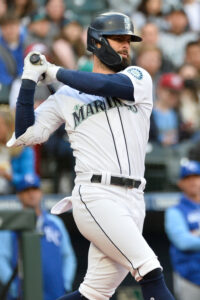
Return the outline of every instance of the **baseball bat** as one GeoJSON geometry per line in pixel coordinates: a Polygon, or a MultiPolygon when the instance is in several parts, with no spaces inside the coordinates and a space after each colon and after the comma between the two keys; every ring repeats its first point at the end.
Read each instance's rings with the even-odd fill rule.
{"type": "MultiPolygon", "coordinates": [[[[41,64],[40,55],[36,54],[32,54],[30,57],[30,62],[33,64],[41,64]]],[[[48,84],[47,87],[51,95],[53,95],[56,91],[54,87],[52,86],[54,85],[48,84]]],[[[42,78],[45,79],[45,74],[42,74],[42,78]]]]}

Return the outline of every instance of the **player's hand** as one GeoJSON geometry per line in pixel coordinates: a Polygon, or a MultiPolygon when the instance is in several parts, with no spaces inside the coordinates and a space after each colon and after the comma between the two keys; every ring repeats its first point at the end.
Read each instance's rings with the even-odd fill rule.
{"type": "Polygon", "coordinates": [[[48,62],[47,63],[47,69],[45,75],[45,79],[41,82],[44,82],[46,84],[51,84],[55,82],[57,82],[57,80],[56,75],[58,71],[60,68],[60,66],[55,65],[48,62]]]}
{"type": "Polygon", "coordinates": [[[45,56],[43,55],[39,52],[33,51],[35,52],[30,52],[25,58],[24,62],[24,66],[23,70],[22,79],[27,79],[35,81],[37,83],[40,78],[42,78],[42,74],[46,73],[47,69],[47,62],[45,56]],[[40,59],[39,63],[37,64],[35,64],[31,63],[30,58],[33,54],[39,55],[40,59]]]}

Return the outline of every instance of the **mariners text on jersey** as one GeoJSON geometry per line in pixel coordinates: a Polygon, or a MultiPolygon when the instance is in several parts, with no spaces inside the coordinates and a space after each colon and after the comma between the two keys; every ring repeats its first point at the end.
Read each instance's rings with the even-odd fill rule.
{"type": "Polygon", "coordinates": [[[132,111],[132,112],[137,113],[137,107],[134,105],[131,106],[126,104],[122,101],[118,99],[115,99],[108,97],[105,102],[103,102],[100,100],[96,100],[93,102],[88,104],[80,105],[75,105],[74,108],[74,112],[72,113],[74,118],[74,128],[75,128],[85,120],[92,115],[96,114],[103,111],[111,109],[116,107],[125,106],[132,111]]]}

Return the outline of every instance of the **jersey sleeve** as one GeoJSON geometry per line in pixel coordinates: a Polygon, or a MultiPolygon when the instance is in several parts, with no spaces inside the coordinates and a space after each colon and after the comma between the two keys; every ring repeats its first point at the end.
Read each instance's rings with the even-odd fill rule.
{"type": "Polygon", "coordinates": [[[151,106],[153,105],[153,96],[152,85],[152,81],[151,77],[147,71],[140,67],[134,66],[132,66],[127,68],[121,72],[119,73],[126,75],[131,81],[133,85],[133,93],[134,103],[137,104],[142,103],[151,106]]]}
{"type": "Polygon", "coordinates": [[[8,147],[24,145],[28,145],[39,144],[45,142],[49,138],[50,134],[56,130],[65,120],[63,116],[62,111],[61,105],[62,105],[60,97],[56,94],[52,95],[38,107],[35,111],[35,123],[26,130],[25,133],[20,136],[16,139],[15,136],[15,132],[12,137],[7,144],[8,147]]]}

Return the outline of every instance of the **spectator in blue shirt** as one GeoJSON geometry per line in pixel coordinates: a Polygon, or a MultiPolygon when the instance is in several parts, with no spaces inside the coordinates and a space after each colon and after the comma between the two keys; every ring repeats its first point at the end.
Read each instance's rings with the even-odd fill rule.
{"type": "MultiPolygon", "coordinates": [[[[24,208],[30,207],[35,210],[37,217],[37,229],[42,233],[41,238],[41,254],[43,283],[43,300],[54,300],[72,289],[72,285],[74,278],[76,266],[76,260],[69,236],[62,221],[59,217],[54,216],[41,209],[41,204],[42,192],[40,188],[40,180],[38,176],[34,174],[28,174],[17,184],[17,194],[24,208]]],[[[12,275],[14,269],[17,263],[17,233],[9,231],[1,231],[0,234],[0,280],[4,285],[8,282],[12,275]]],[[[15,278],[11,285],[7,299],[12,300],[21,299],[20,290],[19,278],[15,278]]]]}
{"type": "Polygon", "coordinates": [[[182,193],[179,203],[176,205],[167,209],[165,219],[165,229],[171,243],[170,249],[170,253],[173,271],[174,272],[173,276],[174,290],[177,300],[200,300],[200,162],[194,161],[188,161],[183,165],[181,167],[180,174],[180,178],[178,185],[182,193]]]}

